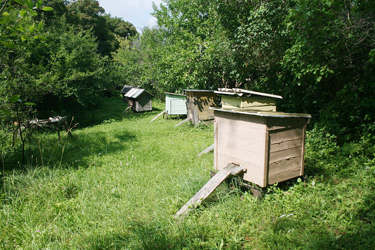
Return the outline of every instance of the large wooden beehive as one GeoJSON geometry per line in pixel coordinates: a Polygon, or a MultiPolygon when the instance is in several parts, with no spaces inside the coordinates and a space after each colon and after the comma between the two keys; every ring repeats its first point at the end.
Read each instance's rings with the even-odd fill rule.
{"type": "Polygon", "coordinates": [[[187,98],[187,117],[191,119],[192,123],[196,125],[203,121],[208,121],[214,119],[214,115],[213,110],[210,110],[210,107],[216,107],[220,106],[220,99],[217,95],[213,90],[195,90],[187,89],[185,91],[187,98]]]}
{"type": "Polygon", "coordinates": [[[214,154],[214,168],[219,171],[231,163],[238,164],[246,169],[244,176],[244,180],[258,185],[262,187],[272,184],[290,179],[304,174],[304,155],[306,126],[309,122],[311,115],[305,114],[284,113],[278,112],[267,112],[245,111],[218,109],[212,109],[215,115],[214,136],[215,143],[214,154]]]}

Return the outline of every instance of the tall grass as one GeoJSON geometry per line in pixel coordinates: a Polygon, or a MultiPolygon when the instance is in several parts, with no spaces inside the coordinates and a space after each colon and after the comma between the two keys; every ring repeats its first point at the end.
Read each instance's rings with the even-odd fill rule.
{"type": "Polygon", "coordinates": [[[136,114],[132,113],[120,114],[124,107],[120,99],[108,99],[98,113],[99,125],[73,130],[74,139],[58,142],[55,134],[40,135],[44,161],[31,165],[23,170],[7,170],[3,177],[0,211],[0,248],[5,249],[224,249],[370,249],[375,245],[374,230],[374,200],[375,174],[374,159],[359,154],[348,156],[346,151],[336,147],[333,139],[316,131],[310,132],[307,147],[307,166],[309,177],[306,183],[295,180],[268,188],[262,200],[254,199],[249,192],[224,184],[214,193],[210,199],[184,219],[176,220],[172,217],[210,178],[209,173],[213,165],[213,153],[197,157],[198,153],[213,143],[213,126],[175,126],[180,120],[164,120],[160,118],[150,124],[151,119],[164,109],[162,102],[154,104],[158,110],[148,113],[136,114]],[[64,145],[65,151],[60,166],[61,150],[64,145]]]}

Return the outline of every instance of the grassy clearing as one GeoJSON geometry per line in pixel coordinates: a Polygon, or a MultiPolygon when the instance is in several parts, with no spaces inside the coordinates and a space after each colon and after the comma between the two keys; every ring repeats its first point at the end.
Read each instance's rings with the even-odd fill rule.
{"type": "Polygon", "coordinates": [[[172,215],[199,190],[210,178],[209,173],[213,165],[213,153],[198,157],[198,153],[214,142],[212,125],[195,127],[187,125],[173,128],[180,120],[164,120],[160,118],[151,124],[151,119],[163,109],[163,103],[153,104],[159,109],[152,112],[139,114],[129,113],[122,115],[123,104],[120,99],[108,99],[97,113],[96,119],[102,121],[100,125],[73,130],[74,138],[58,142],[56,134],[50,133],[39,135],[40,143],[32,151],[33,164],[22,170],[10,170],[16,163],[8,163],[3,177],[0,210],[0,248],[5,249],[234,249],[372,249],[375,245],[375,217],[374,206],[375,171],[373,155],[364,155],[355,147],[343,149],[336,146],[330,136],[314,130],[309,133],[306,164],[309,177],[307,182],[292,181],[269,188],[263,199],[258,201],[249,194],[229,185],[222,185],[204,205],[182,220],[175,220],[172,215]]]}

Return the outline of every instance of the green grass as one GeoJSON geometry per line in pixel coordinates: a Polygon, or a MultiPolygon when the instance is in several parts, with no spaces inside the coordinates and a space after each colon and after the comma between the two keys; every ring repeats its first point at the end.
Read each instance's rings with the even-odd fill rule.
{"type": "Polygon", "coordinates": [[[183,219],[177,220],[172,217],[210,178],[209,172],[213,166],[213,153],[198,157],[198,153],[213,143],[213,125],[197,126],[183,125],[175,129],[178,120],[164,120],[160,118],[150,124],[151,119],[164,109],[164,104],[159,102],[154,104],[157,110],[147,113],[136,114],[132,113],[120,114],[124,107],[120,99],[107,99],[97,114],[97,119],[102,124],[73,130],[74,138],[58,140],[54,132],[34,136],[39,142],[31,151],[28,168],[20,169],[18,165],[6,159],[5,173],[2,178],[0,198],[0,249],[7,249],[317,249],[372,249],[375,245],[375,214],[374,210],[375,166],[373,158],[356,153],[349,155],[333,143],[332,139],[315,131],[310,132],[307,147],[306,168],[310,178],[305,182],[292,181],[268,188],[260,201],[252,197],[250,193],[223,184],[205,203],[183,219]]]}

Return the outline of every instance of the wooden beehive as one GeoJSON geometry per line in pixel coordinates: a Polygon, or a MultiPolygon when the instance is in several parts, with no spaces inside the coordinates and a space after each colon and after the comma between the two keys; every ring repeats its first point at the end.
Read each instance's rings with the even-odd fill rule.
{"type": "Polygon", "coordinates": [[[186,99],[186,95],[180,94],[170,93],[166,92],[166,100],[165,98],[166,106],[166,111],[168,115],[187,115],[186,99]]]}
{"type": "Polygon", "coordinates": [[[132,88],[126,92],[123,96],[125,101],[127,101],[133,112],[151,111],[152,109],[152,96],[150,93],[143,89],[139,88],[132,88]]]}
{"type": "Polygon", "coordinates": [[[276,112],[276,99],[282,99],[282,97],[278,95],[275,95],[259,92],[247,90],[235,88],[232,89],[224,88],[214,92],[221,97],[221,104],[223,109],[241,109],[263,111],[271,111],[276,112]]]}
{"type": "Polygon", "coordinates": [[[220,107],[220,97],[212,90],[195,90],[187,89],[185,91],[187,98],[187,116],[192,122],[192,123],[196,125],[203,121],[208,121],[214,119],[214,114],[210,107],[220,107]]]}
{"type": "Polygon", "coordinates": [[[235,163],[246,169],[244,176],[244,180],[258,185],[262,187],[272,184],[290,179],[304,174],[304,155],[306,126],[309,122],[311,115],[307,114],[299,114],[275,112],[262,112],[216,109],[212,109],[215,115],[214,134],[214,168],[219,171],[231,163],[235,163]]]}

